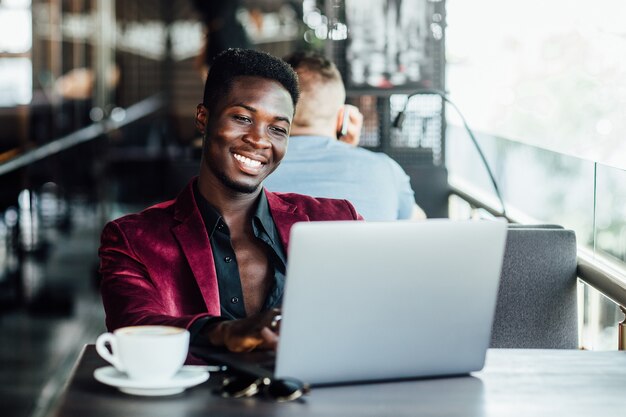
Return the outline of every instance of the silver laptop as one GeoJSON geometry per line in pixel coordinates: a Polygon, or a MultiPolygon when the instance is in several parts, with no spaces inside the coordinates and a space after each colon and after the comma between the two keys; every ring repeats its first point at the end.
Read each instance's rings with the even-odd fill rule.
{"type": "Polygon", "coordinates": [[[224,361],[229,365],[260,376],[292,377],[314,385],[464,374],[482,369],[489,343],[506,236],[506,223],[498,221],[468,221],[429,220],[421,222],[317,222],[296,224],[291,230],[287,278],[282,308],[283,316],[278,347],[275,357],[262,359],[263,353],[247,354],[240,364],[236,354],[224,361]],[[254,362],[260,365],[257,371],[254,362]]]}

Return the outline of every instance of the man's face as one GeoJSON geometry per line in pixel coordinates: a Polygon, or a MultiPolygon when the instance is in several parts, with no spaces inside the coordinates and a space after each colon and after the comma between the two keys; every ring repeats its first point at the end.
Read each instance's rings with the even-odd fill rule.
{"type": "Polygon", "coordinates": [[[233,191],[245,193],[254,193],[266,177],[276,169],[286,152],[294,108],[290,94],[282,85],[275,81],[259,77],[244,76],[236,78],[228,94],[219,100],[208,114],[205,132],[204,159],[208,169],[209,175],[233,191]]]}

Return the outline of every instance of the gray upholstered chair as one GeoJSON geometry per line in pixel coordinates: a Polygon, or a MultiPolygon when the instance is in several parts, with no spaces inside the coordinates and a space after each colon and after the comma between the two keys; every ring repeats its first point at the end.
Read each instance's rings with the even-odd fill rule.
{"type": "Polygon", "coordinates": [[[554,225],[524,226],[515,225],[509,228],[506,245],[501,279],[492,333],[491,347],[504,348],[550,348],[573,349],[578,347],[576,252],[576,241],[574,232],[554,225]]]}

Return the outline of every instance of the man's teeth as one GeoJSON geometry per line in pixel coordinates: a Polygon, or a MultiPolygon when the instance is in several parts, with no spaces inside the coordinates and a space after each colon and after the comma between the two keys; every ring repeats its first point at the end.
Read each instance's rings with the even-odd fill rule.
{"type": "Polygon", "coordinates": [[[239,161],[248,166],[253,167],[258,167],[261,165],[261,161],[253,160],[244,156],[238,154],[234,154],[234,157],[239,161]]]}

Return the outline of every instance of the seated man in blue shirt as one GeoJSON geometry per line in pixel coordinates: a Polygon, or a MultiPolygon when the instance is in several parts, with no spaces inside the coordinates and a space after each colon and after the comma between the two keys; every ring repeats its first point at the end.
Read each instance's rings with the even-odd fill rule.
{"type": "Polygon", "coordinates": [[[352,202],[360,214],[368,221],[387,221],[401,219],[416,219],[425,218],[423,211],[416,205],[409,178],[400,166],[387,155],[356,147],[363,118],[355,107],[344,105],[346,95],[341,76],[334,64],[321,55],[310,52],[298,52],[284,58],[298,73],[301,96],[292,125],[289,147],[286,155],[278,169],[264,181],[264,186],[271,191],[292,192],[314,196],[346,199],[352,202]],[[344,111],[349,111],[347,135],[339,138],[342,127],[344,111]]]}

